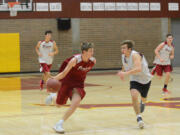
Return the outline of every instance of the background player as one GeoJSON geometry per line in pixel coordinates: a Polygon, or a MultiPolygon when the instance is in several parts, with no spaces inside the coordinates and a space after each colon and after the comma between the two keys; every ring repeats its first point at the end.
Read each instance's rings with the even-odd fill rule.
{"type": "Polygon", "coordinates": [[[166,41],[161,43],[162,44],[159,44],[155,50],[155,56],[156,54],[154,62],[155,66],[152,71],[153,76],[155,73],[159,76],[161,77],[163,74],[164,71],[165,73],[165,77],[164,86],[162,90],[163,90],[163,94],[165,94],[169,93],[168,89],[167,88],[169,80],[171,76],[172,68],[171,63],[171,59],[174,59],[174,48],[172,43],[173,41],[173,35],[171,34],[167,34],[166,37],[166,41]]]}
{"type": "Polygon", "coordinates": [[[137,121],[140,128],[142,128],[144,127],[144,123],[140,114],[141,113],[144,111],[145,104],[147,96],[151,83],[151,79],[152,77],[150,73],[148,68],[148,64],[144,56],[141,54],[133,50],[134,42],[129,40],[126,40],[121,43],[122,61],[123,66],[123,70],[118,72],[118,76],[119,75],[121,80],[123,80],[125,76],[130,75],[130,92],[131,94],[133,107],[135,112],[137,116],[137,121]],[[141,95],[141,106],[139,106],[138,96],[141,95]]]}
{"type": "Polygon", "coordinates": [[[40,72],[43,72],[42,79],[41,81],[40,79],[40,87],[41,91],[43,89],[43,85],[46,81],[47,79],[50,75],[50,71],[52,64],[54,56],[54,55],[58,54],[58,49],[55,41],[51,40],[52,35],[52,31],[46,31],[45,34],[45,40],[37,42],[39,43],[37,44],[35,49],[37,54],[38,54],[39,58],[40,68],[40,72]]]}
{"type": "MultiPolygon", "coordinates": [[[[82,53],[82,54],[75,55],[65,60],[61,66],[59,71],[60,73],[56,76],[54,78],[61,81],[62,84],[57,96],[56,103],[58,107],[59,106],[66,104],[66,103],[69,97],[71,100],[71,104],[69,108],[65,114],[64,115],[62,119],[58,122],[57,123],[54,128],[55,131],[60,133],[64,133],[63,124],[74,112],[79,105],[81,101],[84,97],[86,93],[84,89],[84,83],[86,76],[87,72],[89,72],[92,68],[96,62],[96,60],[93,56],[93,47],[92,43],[86,43],[82,43],[81,49],[82,53]]],[[[46,104],[50,104],[51,103],[53,98],[56,98],[55,94],[51,94],[47,97],[46,104]]]]}

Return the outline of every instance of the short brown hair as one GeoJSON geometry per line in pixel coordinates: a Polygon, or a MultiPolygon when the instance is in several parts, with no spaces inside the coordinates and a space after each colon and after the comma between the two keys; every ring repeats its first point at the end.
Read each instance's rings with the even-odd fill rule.
{"type": "Polygon", "coordinates": [[[170,36],[174,37],[173,36],[173,35],[169,33],[165,36],[168,38],[170,36]]]}
{"type": "Polygon", "coordinates": [[[121,42],[121,46],[126,44],[129,50],[130,47],[132,51],[134,44],[135,46],[135,42],[131,40],[123,40],[125,41],[121,42]]]}
{"type": "Polygon", "coordinates": [[[51,30],[47,30],[46,32],[45,30],[45,35],[50,34],[52,34],[52,31],[51,30]]]}
{"type": "Polygon", "coordinates": [[[81,51],[83,52],[84,51],[88,51],[88,49],[93,48],[94,44],[93,46],[93,43],[87,42],[82,42],[81,45],[81,51]]]}

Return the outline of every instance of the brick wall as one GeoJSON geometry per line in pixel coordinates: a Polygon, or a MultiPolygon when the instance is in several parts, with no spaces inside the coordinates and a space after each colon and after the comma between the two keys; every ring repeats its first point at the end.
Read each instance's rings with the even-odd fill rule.
{"type": "Polygon", "coordinates": [[[134,40],[136,43],[136,47],[135,45],[134,49],[143,53],[148,61],[150,66],[152,66],[152,64],[154,56],[154,50],[157,45],[161,42],[161,19],[157,18],[150,18],[152,19],[144,18],[128,18],[104,19],[106,18],[98,19],[94,19],[91,18],[87,19],[81,19],[80,24],[80,37],[81,41],[87,40],[88,41],[94,42],[95,46],[95,56],[97,60],[96,68],[117,68],[121,66],[120,42],[127,39],[134,40]]]}
{"type": "Polygon", "coordinates": [[[21,72],[38,71],[39,71],[38,56],[36,55],[35,48],[36,45],[39,40],[44,40],[44,32],[47,30],[52,30],[53,32],[53,37],[52,39],[56,41],[57,45],[59,48],[59,54],[55,56],[55,59],[53,65],[52,70],[57,70],[60,65],[61,62],[67,57],[71,56],[72,54],[71,32],[71,30],[65,32],[59,31],[58,31],[57,27],[57,23],[56,19],[16,19],[2,20],[1,18],[0,23],[0,33],[12,33],[19,32],[20,34],[20,38],[21,66],[21,72]]]}
{"type": "MultiPolygon", "coordinates": [[[[117,19],[109,18],[100,18],[96,19],[90,18],[81,18],[80,21],[80,41],[87,41],[94,42],[95,46],[95,56],[97,60],[96,68],[119,68],[121,65],[121,58],[120,47],[119,43],[123,40],[128,39],[134,40],[136,43],[135,49],[143,53],[146,57],[151,67],[154,55],[154,49],[161,41],[161,19],[159,18],[115,18],[117,19]]],[[[57,70],[63,60],[68,57],[72,55],[73,50],[72,43],[72,30],[65,31],[61,31],[57,30],[57,24],[56,19],[8,19],[10,20],[0,19],[0,33],[9,33],[18,32],[20,33],[21,63],[21,72],[35,71],[39,71],[39,66],[36,53],[35,52],[35,47],[38,41],[44,39],[44,31],[49,29],[53,31],[53,40],[55,40],[59,48],[59,54],[55,58],[53,65],[53,70],[57,70]]]]}

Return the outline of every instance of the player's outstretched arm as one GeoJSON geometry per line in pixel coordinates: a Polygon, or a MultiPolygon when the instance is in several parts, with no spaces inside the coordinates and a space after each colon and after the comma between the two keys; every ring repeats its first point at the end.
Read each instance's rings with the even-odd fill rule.
{"type": "Polygon", "coordinates": [[[74,58],[70,60],[68,64],[64,70],[54,77],[52,77],[58,80],[60,80],[64,78],[72,68],[73,67],[75,66],[77,61],[76,58],[74,58]]]}

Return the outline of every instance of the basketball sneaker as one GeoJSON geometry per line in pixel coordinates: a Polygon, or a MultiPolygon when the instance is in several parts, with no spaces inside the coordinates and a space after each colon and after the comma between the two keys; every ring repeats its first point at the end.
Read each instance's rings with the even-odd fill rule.
{"type": "Polygon", "coordinates": [[[50,93],[47,97],[45,101],[45,104],[48,105],[52,104],[53,98],[55,98],[57,95],[57,93],[50,93]]]}
{"type": "Polygon", "coordinates": [[[145,108],[145,105],[141,100],[140,105],[140,112],[143,113],[145,108]]]}
{"type": "Polygon", "coordinates": [[[137,120],[139,128],[142,129],[144,128],[144,123],[142,119],[142,117],[137,117],[137,120]]]}
{"type": "Polygon", "coordinates": [[[43,90],[43,86],[44,82],[43,80],[40,80],[40,90],[43,90]]]}
{"type": "Polygon", "coordinates": [[[53,96],[51,94],[48,96],[47,97],[45,101],[45,104],[48,105],[52,104],[53,96]]]}
{"type": "Polygon", "coordinates": [[[167,89],[165,88],[161,89],[163,90],[163,94],[162,92],[163,95],[172,93],[167,89]]]}
{"type": "Polygon", "coordinates": [[[65,131],[64,130],[62,124],[58,122],[53,128],[57,133],[64,134],[65,131]]]}

